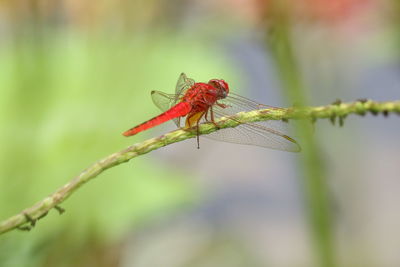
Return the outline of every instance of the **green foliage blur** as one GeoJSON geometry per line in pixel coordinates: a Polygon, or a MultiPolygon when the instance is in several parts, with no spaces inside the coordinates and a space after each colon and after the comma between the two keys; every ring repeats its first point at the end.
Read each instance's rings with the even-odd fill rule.
{"type": "MultiPolygon", "coordinates": [[[[1,8],[8,16],[9,25],[0,42],[0,175],[0,218],[4,219],[32,205],[60,187],[93,162],[153,135],[148,133],[128,139],[120,135],[123,131],[159,113],[151,101],[150,90],[160,90],[172,93],[179,74],[183,71],[200,78],[220,74],[218,70],[228,69],[228,65],[203,43],[176,35],[161,23],[152,30],[144,31],[135,27],[147,26],[146,17],[125,26],[123,18],[114,20],[124,25],[114,30],[108,17],[115,11],[117,16],[122,13],[118,6],[111,7],[105,14],[96,15],[96,5],[91,7],[94,22],[79,21],[86,18],[85,14],[73,10],[86,4],[71,3],[69,14],[78,18],[55,18],[57,11],[63,12],[63,8],[54,6],[49,2],[29,2],[25,3],[5,3],[1,8]]],[[[159,217],[190,204],[195,198],[195,192],[187,173],[174,166],[168,166],[146,155],[131,162],[105,172],[88,186],[83,187],[61,206],[67,210],[60,218],[55,210],[49,213],[46,218],[40,221],[31,233],[14,231],[0,237],[0,266],[100,266],[102,261],[105,267],[112,257],[108,248],[136,225],[140,225],[154,217],[159,217]],[[65,255],[72,255],[59,261],[65,255]]],[[[143,2],[137,7],[152,10],[152,4],[143,2]]],[[[146,15],[138,10],[130,10],[132,16],[146,15]]]]}
{"type": "MultiPolygon", "coordinates": [[[[0,5],[0,222],[41,200],[65,184],[97,160],[158,134],[156,128],[129,138],[122,137],[122,132],[158,114],[158,110],[150,98],[151,89],[172,93],[181,71],[200,82],[213,78],[224,78],[238,91],[243,78],[248,78],[247,89],[257,96],[275,96],[278,87],[286,104],[322,105],[339,98],[345,101],[365,97],[394,100],[389,88],[396,80],[387,79],[389,70],[397,74],[399,34],[399,0],[298,0],[248,0],[191,1],[179,0],[106,0],[100,1],[59,0],[4,0],[0,5]],[[275,88],[266,88],[271,79],[279,80],[275,88]]],[[[386,250],[393,247],[392,231],[387,239],[380,237],[379,227],[360,216],[362,208],[371,213],[386,209],[385,202],[376,204],[364,188],[375,189],[365,177],[379,171],[372,156],[386,155],[384,170],[397,173],[396,164],[390,165],[391,159],[397,155],[395,138],[385,140],[376,132],[387,127],[366,127],[362,130],[345,132],[326,124],[320,128],[300,125],[297,130],[303,150],[301,154],[274,161],[275,157],[259,151],[240,150],[250,167],[242,161],[228,170],[223,169],[235,153],[218,154],[214,162],[224,178],[238,175],[221,195],[217,195],[215,202],[222,205],[212,209],[208,229],[201,224],[201,218],[176,232],[184,241],[187,236],[200,239],[200,248],[192,249],[183,242],[171,247],[160,236],[160,245],[151,242],[159,232],[146,226],[195,206],[203,194],[195,183],[197,176],[208,176],[207,170],[200,174],[173,160],[166,159],[155,151],[108,170],[81,188],[60,206],[67,211],[60,216],[54,209],[28,233],[15,230],[0,236],[0,267],[101,266],[120,266],[121,257],[144,248],[141,256],[155,259],[164,264],[163,259],[181,256],[187,251],[191,260],[178,266],[228,266],[264,266],[257,261],[281,262],[277,266],[310,266],[308,262],[318,262],[315,266],[334,267],[339,262],[350,262],[347,266],[364,266],[371,259],[358,256],[374,250],[369,256],[377,262],[386,260],[386,250]],[[283,183],[285,190],[295,186],[302,196],[302,205],[283,203],[287,214],[273,201],[272,190],[261,187],[275,178],[283,183]],[[218,214],[235,199],[256,205],[234,215],[235,220],[225,217],[235,231],[248,234],[236,240],[219,220],[227,214],[218,214]],[[150,245],[138,242],[133,250],[127,249],[130,237],[138,235],[143,227],[148,231],[150,245]],[[271,220],[276,228],[261,232],[263,224],[274,216],[264,211],[275,211],[278,216],[271,220]],[[335,214],[336,200],[348,216],[335,214]],[[253,195],[251,190],[261,188],[268,197],[253,195]],[[339,217],[348,229],[340,233],[338,225],[339,217]],[[248,185],[239,179],[243,174],[260,178],[248,177],[248,185]],[[377,135],[376,149],[372,144],[371,132],[377,135]],[[248,225],[240,225],[246,216],[250,217],[248,225]],[[364,237],[371,232],[382,239],[364,237]],[[251,248],[244,245],[246,238],[255,247],[251,248]],[[289,265],[297,259],[304,260],[297,265],[289,265]],[[256,221],[254,214],[268,219],[256,221]],[[392,154],[385,150],[393,144],[392,154]],[[209,243],[201,239],[208,235],[209,243]]],[[[196,159],[195,153],[183,156],[188,162],[196,159]]],[[[170,146],[162,149],[175,152],[174,147],[170,146]]],[[[360,126],[353,122],[349,128],[360,126]]]]}

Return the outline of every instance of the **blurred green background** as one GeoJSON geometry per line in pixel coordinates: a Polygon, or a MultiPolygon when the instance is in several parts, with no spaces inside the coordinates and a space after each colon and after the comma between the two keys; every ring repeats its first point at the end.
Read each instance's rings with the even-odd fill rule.
{"type": "MultiPolygon", "coordinates": [[[[0,1],[0,219],[6,219],[56,190],[96,160],[126,147],[174,128],[172,123],[128,139],[121,136],[123,131],[159,113],[151,101],[150,90],[159,90],[172,93],[179,74],[184,72],[198,82],[221,77],[230,83],[231,90],[266,104],[286,106],[296,102],[318,105],[328,104],[339,98],[347,101],[368,97],[378,100],[400,99],[399,5],[397,0],[338,0],[264,1],[222,0],[218,1],[182,0],[85,1],[71,0],[0,1]]],[[[399,179],[399,118],[379,119],[350,117],[342,130],[322,121],[312,130],[303,129],[298,134],[306,149],[302,156],[259,148],[216,143],[202,138],[199,152],[193,139],[164,148],[107,171],[83,187],[61,206],[67,210],[61,217],[54,210],[30,232],[14,231],[0,236],[0,266],[220,266],[398,266],[400,262],[400,246],[398,197],[399,179]]]]}

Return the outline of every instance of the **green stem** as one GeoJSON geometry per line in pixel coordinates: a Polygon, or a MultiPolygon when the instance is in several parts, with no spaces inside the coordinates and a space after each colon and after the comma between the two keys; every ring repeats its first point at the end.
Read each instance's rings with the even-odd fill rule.
{"type": "MultiPolygon", "coordinates": [[[[114,153],[96,162],[83,171],[69,182],[47,197],[32,206],[5,220],[0,223],[0,234],[4,233],[17,228],[24,230],[28,230],[34,226],[38,219],[43,218],[51,209],[55,208],[61,212],[59,205],[75,192],[85,183],[96,177],[104,171],[110,168],[129,161],[131,159],[150,152],[161,147],[169,145],[177,142],[196,137],[196,130],[190,130],[178,129],[159,137],[150,139],[140,143],[135,144],[119,152],[114,153]]],[[[207,134],[225,128],[232,128],[244,123],[271,120],[308,119],[312,120],[337,117],[344,118],[350,114],[356,114],[363,115],[370,111],[373,114],[382,113],[386,115],[390,113],[396,113],[400,114],[400,101],[386,102],[360,101],[350,103],[335,104],[317,107],[300,107],[269,109],[262,109],[249,112],[245,112],[239,113],[232,117],[235,119],[222,118],[218,121],[219,129],[213,123],[208,123],[200,125],[199,134],[207,134]]]]}
{"type": "MultiPolygon", "coordinates": [[[[332,217],[329,200],[329,192],[326,180],[326,173],[323,167],[324,163],[320,154],[318,142],[313,138],[312,129],[309,124],[299,124],[296,130],[304,148],[301,159],[301,166],[303,170],[303,178],[302,183],[304,187],[304,194],[307,211],[308,219],[313,236],[313,242],[315,254],[318,258],[318,262],[317,266],[330,267],[336,266],[335,253],[333,242],[332,217]]],[[[288,100],[297,103],[301,106],[306,105],[308,99],[296,58],[293,47],[293,42],[291,39],[291,30],[293,23],[290,15],[286,13],[288,9],[277,6],[273,27],[274,31],[270,38],[271,49],[276,62],[285,94],[288,100]]],[[[343,123],[343,119],[346,115],[346,111],[353,109],[361,114],[364,112],[358,109],[363,103],[355,103],[346,105],[342,105],[338,102],[336,107],[322,108],[320,111],[326,116],[330,117],[333,123],[338,116],[341,126],[343,123]]],[[[314,119],[315,111],[308,114],[314,119]]]]}

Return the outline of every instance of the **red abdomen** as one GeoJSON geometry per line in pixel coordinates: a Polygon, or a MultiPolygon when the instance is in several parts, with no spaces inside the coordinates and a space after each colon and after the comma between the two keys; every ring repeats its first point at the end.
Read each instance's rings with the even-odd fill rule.
{"type": "Polygon", "coordinates": [[[152,128],[165,122],[182,116],[186,116],[191,110],[192,109],[191,105],[187,102],[181,102],[179,103],[163,113],[147,121],[132,128],[128,130],[123,133],[124,136],[131,136],[148,129],[152,128]]]}

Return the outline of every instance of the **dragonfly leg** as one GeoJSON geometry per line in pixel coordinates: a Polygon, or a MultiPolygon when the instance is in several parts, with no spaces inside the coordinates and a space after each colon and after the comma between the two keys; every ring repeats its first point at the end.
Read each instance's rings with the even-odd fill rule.
{"type": "Polygon", "coordinates": [[[218,125],[214,120],[212,108],[211,106],[205,113],[204,117],[206,122],[210,122],[214,124],[217,128],[218,126],[218,125]],[[210,114],[210,117],[211,121],[209,120],[208,115],[210,114]],[[210,109],[210,113],[209,112],[210,109]]]}
{"type": "Polygon", "coordinates": [[[206,122],[209,122],[208,117],[208,110],[206,110],[204,117],[206,122]]]}
{"type": "Polygon", "coordinates": [[[211,122],[219,129],[220,128],[219,124],[215,122],[214,113],[212,107],[210,107],[210,112],[211,122]]]}
{"type": "Polygon", "coordinates": [[[215,104],[222,108],[226,108],[230,106],[228,105],[216,102],[215,104]]]}
{"type": "Polygon", "coordinates": [[[194,124],[195,123],[197,134],[197,146],[199,150],[199,124],[202,117],[204,116],[205,112],[198,112],[196,113],[189,114],[186,120],[186,127],[188,128],[192,128],[194,124]]]}
{"type": "Polygon", "coordinates": [[[199,121],[201,120],[198,120],[196,125],[197,133],[197,148],[199,149],[200,148],[199,143],[199,121]]]}

